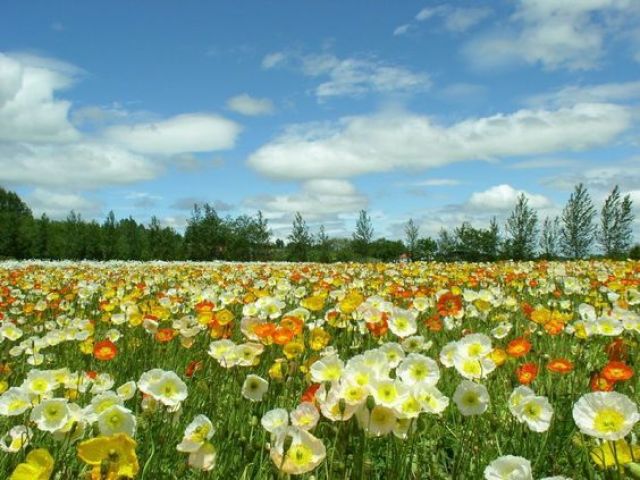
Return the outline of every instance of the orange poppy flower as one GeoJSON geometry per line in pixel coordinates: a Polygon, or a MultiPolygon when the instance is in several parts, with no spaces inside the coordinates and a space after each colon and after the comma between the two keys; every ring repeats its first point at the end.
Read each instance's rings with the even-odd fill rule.
{"type": "Polygon", "coordinates": [[[302,395],[301,400],[301,402],[304,402],[315,403],[315,395],[321,385],[318,383],[314,383],[308,387],[302,395]]]}
{"type": "Polygon", "coordinates": [[[554,336],[560,334],[564,330],[565,324],[560,320],[556,319],[552,319],[544,325],[545,331],[550,335],[554,336]]]}
{"type": "Polygon", "coordinates": [[[538,374],[539,369],[537,365],[533,363],[525,363],[516,369],[516,375],[520,384],[525,385],[529,385],[534,381],[538,374]]]}
{"type": "Polygon", "coordinates": [[[511,356],[516,358],[521,357],[529,353],[533,345],[527,340],[524,338],[520,337],[511,341],[507,346],[506,350],[507,354],[511,356]]]}
{"type": "Polygon", "coordinates": [[[425,321],[425,324],[431,332],[438,332],[442,330],[443,329],[443,325],[441,320],[438,314],[434,314],[425,321]]]}
{"type": "Polygon", "coordinates": [[[94,344],[93,354],[96,359],[103,361],[108,361],[113,359],[117,354],[117,348],[115,344],[109,340],[104,340],[94,344]]]}
{"type": "Polygon", "coordinates": [[[442,294],[438,300],[436,307],[438,312],[442,316],[455,316],[462,308],[462,300],[461,296],[454,294],[450,292],[445,292],[447,293],[442,294]]]}
{"type": "Polygon", "coordinates": [[[633,377],[634,372],[632,368],[628,365],[623,362],[619,361],[611,361],[602,369],[601,376],[608,380],[612,382],[626,381],[633,377]]]}
{"type": "Polygon", "coordinates": [[[596,373],[592,375],[590,382],[590,387],[592,391],[597,392],[602,391],[604,392],[613,391],[615,383],[608,380],[599,373],[596,373]]]}
{"type": "Polygon", "coordinates": [[[265,323],[257,324],[253,327],[253,332],[265,343],[273,343],[273,336],[277,328],[275,324],[270,322],[265,323]]]}
{"type": "Polygon", "coordinates": [[[573,369],[573,363],[566,359],[561,358],[555,359],[550,361],[547,365],[548,370],[554,373],[565,374],[570,373],[573,369]]]}
{"type": "Polygon", "coordinates": [[[204,312],[210,312],[215,308],[215,304],[210,301],[206,300],[205,300],[201,302],[200,302],[195,305],[195,309],[197,313],[204,312]]]}
{"type": "Polygon", "coordinates": [[[274,343],[281,345],[285,345],[294,338],[294,333],[291,329],[284,327],[277,327],[274,333],[273,338],[274,343]]]}
{"type": "Polygon", "coordinates": [[[373,336],[379,337],[385,334],[388,330],[388,323],[386,319],[386,316],[382,316],[381,321],[374,323],[366,323],[366,326],[373,336]]]}
{"type": "Polygon", "coordinates": [[[280,321],[280,325],[289,329],[293,331],[294,335],[298,335],[302,332],[304,324],[300,318],[293,316],[286,316],[280,321]]]}
{"type": "Polygon", "coordinates": [[[155,340],[161,343],[166,343],[172,340],[177,334],[176,330],[169,328],[161,328],[156,331],[155,336],[155,340]]]}

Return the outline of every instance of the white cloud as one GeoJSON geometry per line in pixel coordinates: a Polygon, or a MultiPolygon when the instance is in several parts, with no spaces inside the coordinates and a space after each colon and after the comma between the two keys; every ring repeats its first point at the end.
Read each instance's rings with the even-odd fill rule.
{"type": "Polygon", "coordinates": [[[462,7],[454,8],[448,5],[441,5],[434,7],[428,7],[421,10],[415,17],[415,21],[419,22],[423,22],[437,17],[442,19],[444,28],[450,32],[459,33],[466,31],[484,20],[492,14],[492,9],[485,7],[462,7]]]}
{"type": "Polygon", "coordinates": [[[65,142],[77,140],[81,135],[69,122],[67,116],[71,104],[67,101],[56,99],[54,93],[71,85],[80,70],[68,64],[54,60],[22,55],[10,56],[0,53],[0,141],[31,142],[65,142]]]}
{"type": "MultiPolygon", "coordinates": [[[[424,73],[417,73],[400,66],[388,64],[375,59],[365,58],[339,58],[331,54],[315,54],[311,55],[288,55],[288,63],[308,77],[328,79],[318,85],[315,90],[315,94],[320,101],[331,97],[346,96],[359,96],[371,93],[383,93],[406,92],[427,89],[432,85],[429,76],[424,73]]],[[[282,60],[277,63],[279,65],[284,63],[284,55],[282,60]]]]}
{"type": "Polygon", "coordinates": [[[549,199],[542,195],[532,194],[523,190],[518,190],[507,184],[501,184],[490,188],[481,192],[474,192],[470,197],[465,206],[470,209],[483,211],[510,210],[514,207],[520,194],[525,194],[528,199],[529,206],[535,209],[549,207],[553,204],[549,199]]]}
{"type": "Polygon", "coordinates": [[[442,7],[437,7],[433,8],[427,7],[421,10],[416,14],[415,19],[418,21],[423,21],[427,20],[432,17],[438,13],[438,11],[442,9],[442,7]]]}
{"type": "Polygon", "coordinates": [[[508,25],[485,36],[473,39],[466,45],[465,52],[470,62],[479,67],[488,68],[519,62],[539,64],[548,69],[586,70],[594,68],[598,65],[605,50],[605,40],[622,29],[634,26],[640,12],[640,5],[636,2],[628,0],[596,0],[574,1],[536,0],[520,0],[508,25]]]}
{"type": "Polygon", "coordinates": [[[444,23],[446,29],[452,32],[463,32],[478,24],[492,14],[490,8],[478,7],[476,8],[455,8],[445,14],[444,23]]]}
{"type": "Polygon", "coordinates": [[[35,188],[31,193],[27,195],[26,201],[32,210],[35,216],[39,216],[45,214],[53,219],[65,219],[72,210],[76,213],[81,215],[85,218],[92,218],[100,214],[101,208],[100,203],[86,198],[78,194],[59,191],[55,191],[39,188],[35,188]]]}
{"type": "Polygon", "coordinates": [[[259,172],[272,177],[286,179],[338,178],[368,173],[389,171],[400,168],[419,169],[441,166],[455,162],[474,160],[487,160],[511,156],[523,156],[571,150],[576,151],[607,144],[631,125],[631,115],[625,107],[609,104],[579,104],[572,107],[555,110],[520,110],[510,114],[499,114],[488,117],[470,119],[448,126],[438,124],[430,117],[401,112],[362,116],[347,117],[332,125],[296,126],[254,152],[248,159],[249,164],[259,172]]]}
{"type": "Polygon", "coordinates": [[[144,208],[155,207],[162,198],[162,197],[145,192],[133,192],[125,196],[125,198],[132,201],[132,206],[136,208],[144,208]]]}
{"type": "Polygon", "coordinates": [[[122,145],[136,152],[151,154],[174,155],[181,153],[212,151],[232,148],[242,128],[234,122],[217,115],[209,114],[194,114],[179,115],[157,122],[128,125],[111,126],[104,130],[104,135],[108,140],[122,145]]]}
{"type": "Polygon", "coordinates": [[[568,191],[573,190],[574,186],[582,182],[588,189],[593,191],[599,197],[612,190],[615,185],[619,185],[622,191],[640,189],[640,158],[635,157],[621,162],[614,162],[610,164],[602,166],[581,167],[560,176],[554,176],[543,179],[542,184],[555,188],[568,191]]]}
{"type": "Polygon", "coordinates": [[[640,99],[640,81],[631,81],[629,82],[611,83],[592,85],[574,85],[568,86],[553,92],[531,96],[525,102],[530,105],[541,105],[564,106],[582,102],[622,102],[640,99]]]}
{"type": "Polygon", "coordinates": [[[66,187],[84,189],[96,188],[106,185],[123,184],[152,179],[162,172],[162,168],[144,157],[112,145],[97,143],[75,143],[66,145],[50,144],[0,144],[0,182],[15,185],[28,185],[48,187],[66,187]]]}
{"type": "Polygon", "coordinates": [[[268,54],[263,58],[262,63],[262,68],[269,69],[273,68],[286,61],[286,55],[282,52],[275,52],[268,54]]]}
{"type": "Polygon", "coordinates": [[[231,98],[227,101],[227,107],[233,111],[243,115],[252,116],[268,115],[274,112],[274,106],[272,101],[267,98],[256,98],[244,93],[243,94],[237,95],[231,98]]]}
{"type": "Polygon", "coordinates": [[[394,36],[398,36],[406,34],[409,30],[410,28],[410,24],[403,24],[394,29],[393,34],[394,36]]]}
{"type": "Polygon", "coordinates": [[[327,179],[308,180],[303,183],[299,192],[293,194],[255,197],[248,200],[248,206],[262,209],[272,217],[278,218],[284,215],[299,212],[308,220],[317,220],[330,218],[342,213],[352,213],[366,207],[368,201],[366,196],[361,193],[349,182],[345,180],[327,179]]]}

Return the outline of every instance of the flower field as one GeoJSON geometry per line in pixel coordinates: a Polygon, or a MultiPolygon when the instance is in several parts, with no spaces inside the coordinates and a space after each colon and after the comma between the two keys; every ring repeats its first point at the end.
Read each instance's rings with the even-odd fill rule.
{"type": "Polygon", "coordinates": [[[0,270],[0,479],[272,479],[293,477],[323,479],[595,479],[640,478],[639,412],[640,262],[582,261],[578,262],[354,264],[234,263],[34,263],[4,262],[0,270]]]}

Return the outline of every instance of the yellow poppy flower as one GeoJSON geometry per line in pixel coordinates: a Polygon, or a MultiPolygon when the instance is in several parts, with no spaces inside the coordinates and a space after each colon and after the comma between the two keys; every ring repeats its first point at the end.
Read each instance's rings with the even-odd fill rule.
{"type": "Polygon", "coordinates": [[[99,470],[104,461],[109,463],[109,472],[114,473],[116,477],[134,478],[139,469],[139,466],[135,450],[136,442],[126,434],[120,433],[111,436],[101,436],[84,441],[79,444],[77,448],[78,456],[86,463],[99,470]]]}
{"type": "Polygon", "coordinates": [[[49,480],[53,470],[54,463],[54,459],[46,449],[36,449],[27,454],[25,463],[21,463],[16,467],[9,480],[49,480]]]}

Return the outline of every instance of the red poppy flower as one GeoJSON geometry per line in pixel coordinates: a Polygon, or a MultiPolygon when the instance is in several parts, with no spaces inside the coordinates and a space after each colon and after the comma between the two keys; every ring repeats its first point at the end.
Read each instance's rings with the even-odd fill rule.
{"type": "Polygon", "coordinates": [[[558,358],[559,359],[554,359],[550,361],[547,365],[547,369],[553,373],[566,374],[570,373],[573,369],[573,363],[566,359],[558,358]]]}
{"type": "Polygon", "coordinates": [[[107,339],[96,343],[94,345],[93,353],[95,358],[102,361],[108,361],[113,359],[117,354],[117,348],[114,343],[107,339]]]}
{"type": "Polygon", "coordinates": [[[538,366],[533,363],[525,363],[516,369],[516,375],[520,384],[528,385],[534,381],[538,374],[538,366]]]}
{"type": "Polygon", "coordinates": [[[626,381],[633,377],[634,372],[632,368],[628,365],[623,362],[619,361],[611,361],[602,369],[601,376],[612,382],[626,381]]]}
{"type": "Polygon", "coordinates": [[[532,345],[529,341],[524,338],[520,337],[511,341],[507,346],[506,351],[508,355],[518,358],[523,356],[530,352],[532,345]]]}

